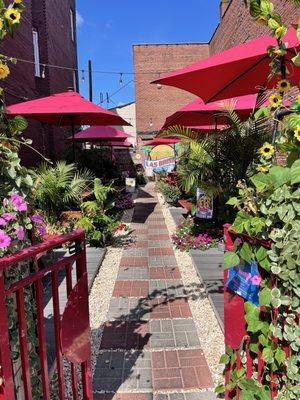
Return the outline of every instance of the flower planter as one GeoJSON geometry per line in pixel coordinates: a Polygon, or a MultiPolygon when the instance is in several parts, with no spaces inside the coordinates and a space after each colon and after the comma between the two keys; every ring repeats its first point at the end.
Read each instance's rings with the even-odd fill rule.
{"type": "Polygon", "coordinates": [[[179,201],[178,199],[178,202],[182,208],[186,209],[189,213],[190,212],[193,206],[193,203],[190,202],[184,199],[180,199],[179,201]]]}

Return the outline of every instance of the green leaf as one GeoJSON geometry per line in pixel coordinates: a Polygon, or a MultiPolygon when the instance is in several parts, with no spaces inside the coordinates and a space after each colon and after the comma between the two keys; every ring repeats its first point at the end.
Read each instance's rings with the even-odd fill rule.
{"type": "Polygon", "coordinates": [[[240,261],[240,260],[237,254],[233,252],[226,252],[224,258],[224,268],[226,269],[239,265],[240,261]]]}
{"type": "Polygon", "coordinates": [[[233,197],[229,199],[226,203],[227,205],[231,205],[234,206],[240,203],[239,202],[239,201],[237,197],[233,197]]]}
{"type": "Polygon", "coordinates": [[[300,65],[300,53],[298,53],[294,58],[293,56],[292,61],[298,68],[300,65]]]}
{"type": "Polygon", "coordinates": [[[221,364],[225,364],[225,365],[229,363],[230,362],[230,358],[229,355],[225,354],[223,354],[220,359],[219,362],[221,364]]]}
{"type": "Polygon", "coordinates": [[[248,262],[251,262],[253,259],[253,254],[251,245],[249,243],[245,242],[245,244],[244,242],[240,251],[240,257],[244,260],[248,262]]]}
{"type": "Polygon", "coordinates": [[[261,292],[260,290],[259,297],[259,304],[262,306],[269,306],[271,302],[271,290],[269,288],[265,287],[261,292]]]}
{"type": "Polygon", "coordinates": [[[291,169],[291,183],[294,184],[299,183],[300,181],[300,160],[298,159],[292,164],[291,169]]]}
{"type": "Polygon", "coordinates": [[[218,385],[215,389],[215,393],[218,394],[222,394],[224,393],[226,389],[225,390],[225,385],[223,384],[218,385]]]}
{"type": "Polygon", "coordinates": [[[284,361],[286,359],[286,355],[285,351],[280,348],[277,348],[276,352],[275,353],[275,358],[279,365],[281,365],[284,361]]]}
{"type": "Polygon", "coordinates": [[[273,179],[274,184],[275,188],[277,188],[281,186],[290,181],[291,177],[291,172],[289,168],[287,167],[278,166],[274,166],[270,169],[269,174],[273,179]]]}
{"type": "Polygon", "coordinates": [[[267,363],[271,364],[274,360],[273,355],[273,350],[269,347],[267,347],[263,349],[262,356],[263,360],[267,363]]]}
{"type": "Polygon", "coordinates": [[[273,30],[277,30],[275,29],[279,28],[280,25],[279,24],[275,19],[271,18],[268,21],[268,26],[273,30]]]}

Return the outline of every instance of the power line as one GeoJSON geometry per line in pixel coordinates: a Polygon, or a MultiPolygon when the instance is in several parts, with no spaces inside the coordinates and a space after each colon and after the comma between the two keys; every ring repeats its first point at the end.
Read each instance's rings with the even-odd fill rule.
{"type": "MultiPolygon", "coordinates": [[[[94,69],[93,68],[92,73],[114,75],[158,75],[159,77],[160,74],[170,72],[168,71],[150,71],[146,72],[140,71],[141,72],[135,71],[136,72],[112,71],[107,71],[94,69]]],[[[39,64],[43,67],[54,68],[59,69],[80,72],[89,72],[89,69],[70,67],[62,66],[53,64],[45,63],[41,63],[39,64]]],[[[34,65],[37,63],[34,61],[23,59],[11,56],[1,55],[0,59],[1,58],[6,58],[7,60],[12,59],[14,59],[20,62],[26,63],[34,65]]]]}

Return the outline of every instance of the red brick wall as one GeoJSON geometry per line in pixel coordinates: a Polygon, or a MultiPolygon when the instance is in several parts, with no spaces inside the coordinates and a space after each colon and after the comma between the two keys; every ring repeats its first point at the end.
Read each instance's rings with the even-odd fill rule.
{"type": "MultiPolygon", "coordinates": [[[[231,0],[225,13],[210,42],[211,55],[244,42],[252,38],[260,36],[261,34],[269,32],[268,28],[255,22],[251,16],[248,9],[244,5],[243,0],[231,0]]],[[[273,0],[276,11],[280,13],[287,24],[297,23],[299,16],[299,8],[297,9],[290,0],[273,0]]]]}
{"type": "MultiPolygon", "coordinates": [[[[71,42],[70,7],[75,11],[75,0],[23,0],[26,8],[20,25],[17,29],[13,39],[8,38],[0,45],[0,52],[18,58],[33,61],[32,27],[37,29],[39,34],[40,62],[44,63],[77,68],[77,58],[76,43],[71,42]]],[[[11,67],[11,76],[2,84],[7,90],[6,101],[8,105],[22,101],[19,97],[26,97],[30,100],[46,96],[55,93],[67,91],[68,87],[73,86],[73,72],[57,69],[46,69],[46,79],[34,77],[34,65],[20,62],[11,67]]],[[[30,122],[30,127],[26,130],[25,135],[33,140],[34,147],[47,157],[59,159],[65,151],[66,146],[64,138],[70,135],[70,129],[52,127],[35,122],[30,122]]],[[[22,157],[26,165],[36,165],[42,160],[30,150],[23,149],[22,157]]]]}
{"type": "Polygon", "coordinates": [[[159,74],[151,72],[168,72],[209,56],[209,48],[208,44],[202,44],[175,44],[170,45],[166,44],[158,45],[135,45],[133,48],[134,56],[135,78],[136,102],[137,124],[137,131],[139,135],[151,134],[158,131],[162,127],[166,117],[176,111],[187,103],[193,100],[195,96],[181,90],[164,86],[159,90],[156,85],[152,85],[149,83],[157,78],[159,74]],[[152,119],[153,127],[149,126],[152,119]]]}

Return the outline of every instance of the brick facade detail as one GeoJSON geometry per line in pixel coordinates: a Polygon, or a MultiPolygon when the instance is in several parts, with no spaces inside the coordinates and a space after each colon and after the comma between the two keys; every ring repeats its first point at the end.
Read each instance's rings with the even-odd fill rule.
{"type": "Polygon", "coordinates": [[[181,107],[196,98],[193,95],[175,88],[165,87],[158,89],[156,85],[151,85],[150,82],[157,78],[158,74],[152,73],[153,71],[168,72],[209,56],[209,44],[197,43],[199,44],[186,44],[138,45],[133,46],[134,57],[135,77],[137,131],[140,136],[145,137],[149,136],[152,137],[154,132],[158,131],[164,123],[166,117],[176,111],[181,107]]]}
{"type": "MultiPolygon", "coordinates": [[[[7,37],[0,47],[0,53],[33,62],[33,47],[32,30],[36,28],[39,37],[40,63],[69,67],[71,70],[65,70],[45,67],[45,78],[35,77],[33,64],[18,61],[17,65],[11,67],[11,74],[3,85],[6,90],[6,101],[7,105],[18,103],[26,99],[30,100],[65,91],[74,86],[74,72],[77,68],[77,52],[76,39],[72,42],[71,29],[70,8],[74,13],[74,27],[76,27],[75,12],[76,8],[75,0],[24,0],[25,10],[20,27],[17,28],[13,39],[7,37]]],[[[44,155],[53,159],[60,159],[65,152],[66,146],[65,138],[70,135],[70,129],[53,127],[30,121],[29,127],[24,134],[33,140],[34,147],[44,155]]],[[[26,165],[32,165],[40,163],[41,159],[29,149],[22,149],[22,157],[26,165]]]]}

